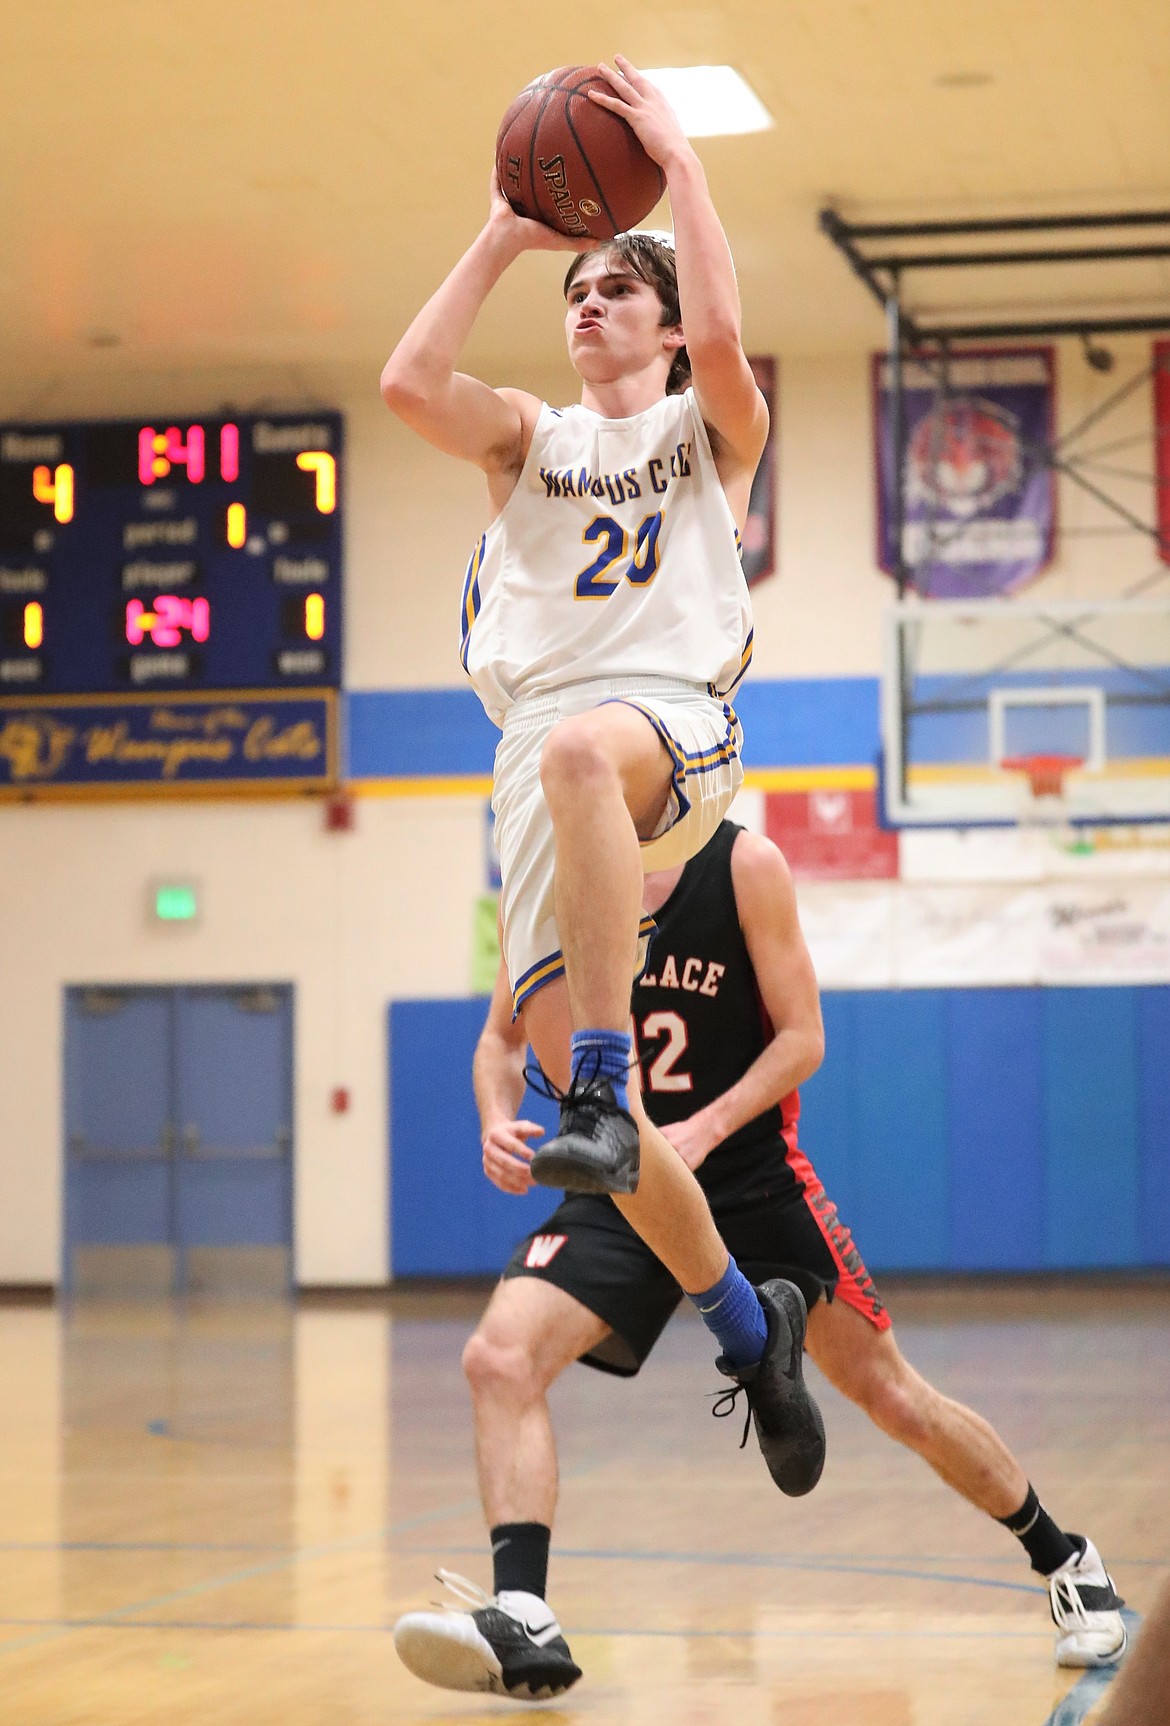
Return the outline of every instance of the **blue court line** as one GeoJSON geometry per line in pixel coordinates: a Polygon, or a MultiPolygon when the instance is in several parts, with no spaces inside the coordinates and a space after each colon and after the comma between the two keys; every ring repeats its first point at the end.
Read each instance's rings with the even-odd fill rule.
{"type": "MultiPolygon", "coordinates": [[[[279,1571],[295,1563],[309,1562],[391,1540],[394,1536],[442,1521],[480,1507],[478,1493],[448,1505],[391,1523],[381,1528],[346,1540],[317,1547],[281,1550],[279,1555],[268,1562],[195,1583],[161,1596],[129,1604],[109,1615],[109,1622],[132,1625],[136,1614],[150,1611],[279,1571]]],[[[71,1633],[72,1624],[56,1620],[56,1628],[41,1630],[37,1635],[8,1642],[0,1641],[0,1655],[52,1641],[71,1633]]],[[[593,1471],[608,1465],[608,1459],[599,1459],[596,1463],[580,1465],[562,1475],[562,1480],[576,1480],[593,1471]]]]}
{"type": "MultiPolygon", "coordinates": [[[[1044,1726],[1079,1726],[1115,1679],[1121,1667],[1113,1666],[1087,1670],[1044,1722],[1044,1726]]],[[[1127,1608],[1121,1612],[1127,1626],[1131,1642],[1142,1621],[1140,1615],[1127,1608]]]]}
{"type": "Polygon", "coordinates": [[[1079,1726],[1112,1682],[1116,1669],[1100,1668],[1087,1671],[1046,1719],[1044,1726],[1079,1726]]]}
{"type": "Polygon", "coordinates": [[[0,1554],[7,1552],[125,1552],[130,1553],[163,1552],[283,1553],[294,1554],[298,1549],[287,1545],[198,1542],[187,1543],[171,1542],[68,1541],[64,1542],[0,1542],[0,1554]]]}
{"type": "MultiPolygon", "coordinates": [[[[132,1628],[135,1614],[161,1609],[173,1604],[277,1572],[297,1562],[310,1562],[361,1548],[465,1512],[479,1505],[478,1495],[471,1495],[461,1501],[390,1524],[384,1528],[318,1547],[290,1549],[269,1561],[195,1583],[159,1596],[126,1605],[105,1616],[106,1624],[132,1628]]],[[[72,1621],[48,1621],[56,1626],[29,1637],[0,1642],[0,1655],[52,1641],[70,1633],[74,1627],[72,1621]]]]}
{"type": "MultiPolygon", "coordinates": [[[[903,1565],[876,1563],[870,1560],[775,1554],[762,1554],[584,1549],[556,1547],[557,1559],[599,1560],[606,1562],[659,1563],[811,1571],[817,1573],[857,1575],[926,1581],[1037,1595],[1043,1591],[1043,1584],[1000,1580],[967,1575],[918,1569],[903,1565]]],[[[484,1552],[482,1547],[449,1546],[441,1548],[397,1547],[399,1553],[441,1556],[479,1556],[484,1552]]]]}
{"type": "MultiPolygon", "coordinates": [[[[807,1628],[777,1629],[749,1626],[714,1629],[694,1627],[614,1627],[565,1624],[564,1633],[576,1640],[589,1638],[658,1639],[714,1639],[807,1640],[814,1638],[857,1640],[904,1640],[908,1637],[939,1640],[988,1641],[1035,1641],[1035,1630],[917,1629],[842,1627],[809,1632],[807,1628]]],[[[391,1634],[391,1624],[321,1623],[160,1619],[127,1621],[116,1614],[105,1617],[66,1619],[0,1619],[0,1627],[55,1627],[63,1633],[87,1629],[341,1634],[391,1634]]]]}
{"type": "MultiPolygon", "coordinates": [[[[299,1548],[278,1544],[221,1542],[83,1541],[0,1541],[0,1552],[164,1552],[285,1553],[295,1556],[299,1548]]],[[[1019,1555],[1012,1553],[985,1555],[930,1553],[914,1555],[917,1564],[980,1564],[990,1566],[1019,1566],[1019,1555]]],[[[1116,1569],[1150,1568],[1170,1570],[1170,1557],[1135,1557],[1110,1554],[1109,1559],[1116,1569]]],[[[864,1562],[899,1566],[905,1554],[865,1554],[864,1562]]],[[[828,1563],[840,1560],[840,1553],[814,1553],[800,1555],[807,1561],[828,1563]]],[[[446,1547],[443,1551],[486,1555],[486,1544],[483,1549],[446,1547]]],[[[433,1548],[403,1548],[398,1549],[405,1553],[434,1552],[433,1548]]]]}

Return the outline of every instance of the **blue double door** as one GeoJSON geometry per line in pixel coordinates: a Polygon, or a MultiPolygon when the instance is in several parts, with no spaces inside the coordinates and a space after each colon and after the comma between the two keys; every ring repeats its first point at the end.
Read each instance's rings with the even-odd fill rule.
{"type": "Polygon", "coordinates": [[[285,1287],[291,1278],[292,1210],[292,990],[284,985],[171,987],[74,987],[66,995],[65,1056],[66,1193],[63,1277],[67,1287],[78,1283],[78,1266],[100,1261],[102,1249],[150,1248],[178,1293],[193,1283],[193,1267],[261,1260],[285,1287]]]}

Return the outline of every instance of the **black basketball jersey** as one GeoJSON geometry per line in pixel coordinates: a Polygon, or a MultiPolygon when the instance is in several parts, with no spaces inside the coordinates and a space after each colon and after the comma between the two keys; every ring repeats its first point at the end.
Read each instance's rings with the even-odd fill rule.
{"type": "MultiPolygon", "coordinates": [[[[739,921],[731,871],[731,852],[741,828],[725,820],[703,850],[688,862],[671,896],[654,914],[657,930],[650,943],[645,972],[634,987],[632,1006],[647,1114],[657,1125],[667,1125],[693,1115],[738,1082],[772,1039],[773,1029],[765,1010],[739,921]]],[[[695,1173],[710,1200],[723,1206],[749,1203],[800,1185],[788,1157],[798,1157],[796,1139],[800,1094],[796,1091],[738,1130],[710,1153],[695,1173]]]]}

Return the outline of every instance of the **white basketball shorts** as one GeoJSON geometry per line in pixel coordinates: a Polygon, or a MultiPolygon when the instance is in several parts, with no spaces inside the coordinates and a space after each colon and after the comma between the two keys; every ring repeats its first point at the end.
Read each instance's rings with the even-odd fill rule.
{"type": "MultiPolygon", "coordinates": [[[[554,912],[554,834],[539,775],[543,743],[557,721],[613,701],[626,703],[644,715],[657,732],[674,764],[670,796],[657,832],[641,844],[645,870],[670,868],[698,853],[714,833],[742,782],[742,731],[734,709],[701,686],[686,681],[651,677],[584,681],[516,704],[507,712],[495,759],[492,803],[502,876],[501,907],[503,950],[516,1012],[536,990],[565,972],[554,912]]],[[[643,921],[641,963],[653,920],[643,921]]]]}

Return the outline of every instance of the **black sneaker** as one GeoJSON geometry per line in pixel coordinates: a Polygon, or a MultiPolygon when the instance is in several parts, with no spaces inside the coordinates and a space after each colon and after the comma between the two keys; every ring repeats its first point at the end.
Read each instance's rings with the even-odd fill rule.
{"type": "Polygon", "coordinates": [[[445,1689],[486,1693],[529,1701],[547,1700],[569,1689],[583,1674],[573,1660],[552,1610],[535,1594],[507,1591],[493,1598],[459,1575],[442,1570],[436,1574],[462,1604],[439,1611],[410,1613],[399,1619],[394,1628],[394,1647],[404,1665],[422,1680],[445,1689]]]}
{"type": "MultiPolygon", "coordinates": [[[[720,1393],[712,1411],[719,1416],[731,1414],[740,1388],[746,1392],[750,1418],[754,1420],[760,1448],[775,1484],[788,1496],[801,1496],[814,1489],[824,1466],[826,1443],[823,1421],[818,1407],[802,1381],[802,1354],[807,1318],[804,1297],[797,1286],[783,1279],[772,1279],[756,1289],[768,1323],[768,1339],[762,1359],[754,1365],[739,1368],[722,1355],[716,1362],[718,1370],[734,1381],[735,1389],[720,1393]]],[[[745,1422],[743,1445],[747,1439],[748,1426],[745,1422]]]]}
{"type": "Polygon", "coordinates": [[[637,1190],[640,1158],[639,1128],[632,1115],[617,1104],[611,1082],[596,1076],[584,1082],[579,1074],[564,1094],[552,1092],[561,1103],[558,1133],[535,1151],[529,1166],[533,1180],[542,1185],[577,1192],[631,1194],[637,1190]]]}

